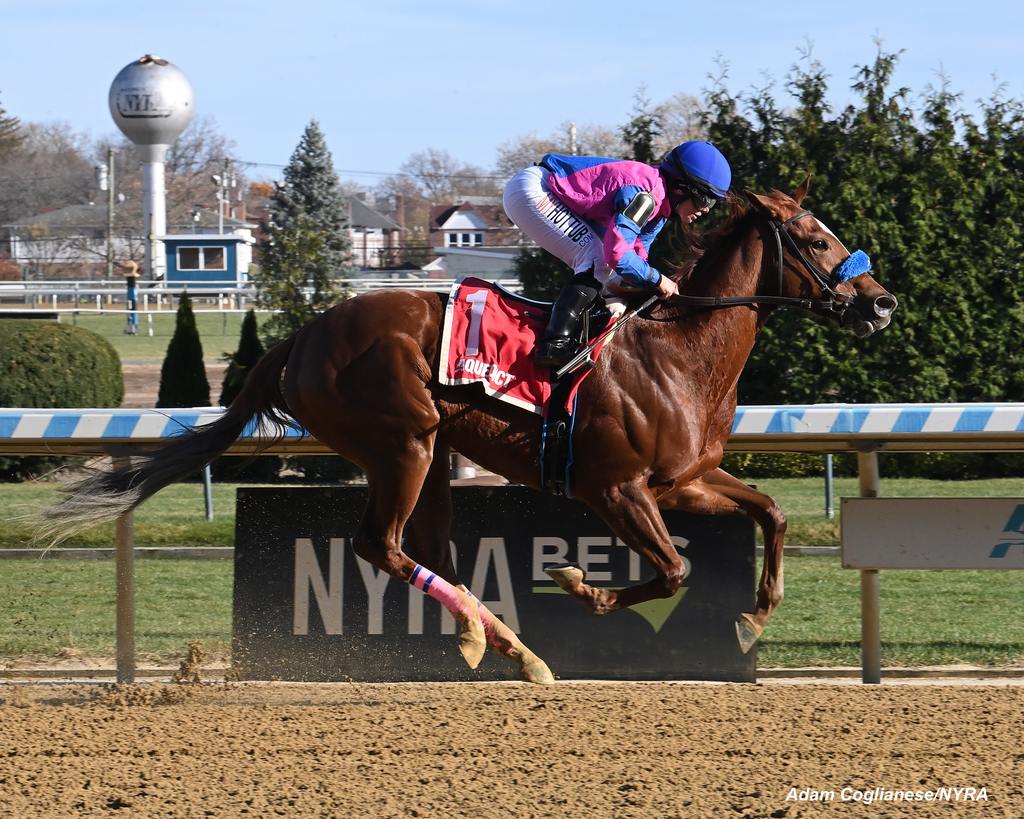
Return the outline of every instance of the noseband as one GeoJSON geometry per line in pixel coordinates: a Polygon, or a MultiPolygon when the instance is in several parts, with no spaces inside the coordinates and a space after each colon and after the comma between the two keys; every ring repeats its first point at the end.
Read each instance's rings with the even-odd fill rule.
{"type": "Polygon", "coordinates": [[[834,276],[824,272],[804,255],[787,229],[790,224],[804,217],[813,215],[809,210],[802,210],[782,222],[772,217],[767,217],[767,222],[772,234],[777,271],[778,295],[732,296],[719,297],[697,296],[679,293],[674,298],[695,306],[715,308],[737,306],[749,306],[768,305],[827,311],[841,315],[849,307],[849,298],[836,291],[833,286],[834,276]],[[827,298],[810,299],[783,295],[785,261],[783,243],[800,263],[811,280],[819,286],[827,298]]]}

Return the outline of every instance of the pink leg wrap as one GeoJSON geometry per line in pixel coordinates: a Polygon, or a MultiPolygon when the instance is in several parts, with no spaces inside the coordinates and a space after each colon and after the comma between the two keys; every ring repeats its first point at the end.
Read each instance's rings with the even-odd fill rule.
{"type": "Polygon", "coordinates": [[[455,616],[462,615],[472,620],[473,614],[470,608],[464,604],[456,588],[439,576],[417,564],[414,569],[409,580],[410,584],[424,592],[437,601],[455,616]]]}

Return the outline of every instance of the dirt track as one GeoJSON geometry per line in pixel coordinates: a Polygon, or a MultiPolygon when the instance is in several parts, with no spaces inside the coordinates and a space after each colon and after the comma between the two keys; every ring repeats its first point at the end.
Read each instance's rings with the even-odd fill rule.
{"type": "Polygon", "coordinates": [[[139,686],[120,690],[107,686],[0,686],[0,816],[108,815],[117,808],[132,816],[269,816],[668,817],[949,816],[951,812],[1004,817],[1024,816],[1024,687],[618,684],[559,684],[546,688],[501,684],[139,686]],[[931,789],[942,786],[987,788],[988,802],[840,802],[843,788],[931,789]],[[836,801],[827,804],[786,801],[790,787],[836,791],[836,801]]]}

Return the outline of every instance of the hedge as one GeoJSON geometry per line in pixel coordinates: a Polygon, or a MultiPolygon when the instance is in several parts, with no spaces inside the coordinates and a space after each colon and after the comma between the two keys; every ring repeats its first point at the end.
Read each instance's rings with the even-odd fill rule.
{"type": "MultiPolygon", "coordinates": [[[[108,341],[91,331],[74,326],[35,320],[5,320],[0,321],[0,407],[70,408],[75,407],[118,407],[123,400],[124,388],[120,359],[108,341]]],[[[0,479],[21,479],[46,472],[61,464],[63,459],[30,457],[16,458],[0,458],[0,479]]]]}

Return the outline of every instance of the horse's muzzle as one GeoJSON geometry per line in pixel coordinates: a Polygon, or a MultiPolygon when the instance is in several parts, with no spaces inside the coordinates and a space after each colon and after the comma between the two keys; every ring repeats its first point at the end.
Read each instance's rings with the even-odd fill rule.
{"type": "Polygon", "coordinates": [[[892,313],[898,308],[898,300],[891,294],[887,292],[877,296],[858,295],[844,313],[842,322],[843,326],[849,327],[858,338],[863,338],[883,329],[890,324],[892,313]]]}

